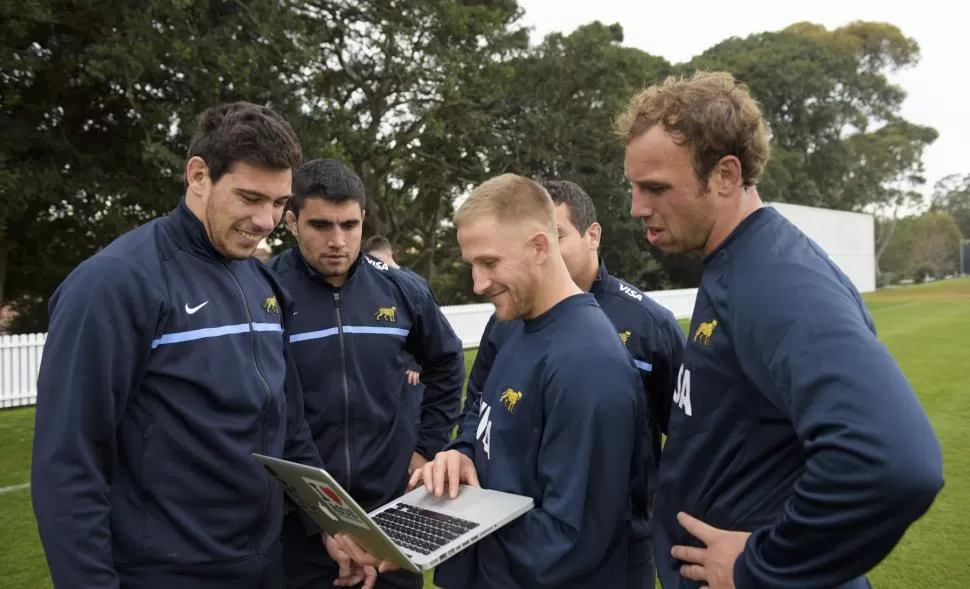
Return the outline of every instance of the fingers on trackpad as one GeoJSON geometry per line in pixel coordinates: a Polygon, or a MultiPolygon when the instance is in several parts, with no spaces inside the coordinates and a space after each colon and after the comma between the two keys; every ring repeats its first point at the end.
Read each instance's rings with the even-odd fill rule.
{"type": "Polygon", "coordinates": [[[469,487],[460,487],[458,495],[455,499],[450,499],[447,494],[437,497],[432,494],[428,493],[423,494],[419,499],[415,500],[412,504],[418,507],[444,509],[459,511],[471,508],[482,501],[486,498],[486,494],[481,492],[477,489],[469,487]]]}

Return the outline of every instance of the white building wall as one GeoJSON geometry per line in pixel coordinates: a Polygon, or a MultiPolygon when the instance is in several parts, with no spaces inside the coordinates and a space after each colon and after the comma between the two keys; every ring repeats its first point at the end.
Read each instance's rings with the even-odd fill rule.
{"type": "Polygon", "coordinates": [[[766,203],[777,210],[828,253],[833,260],[852,281],[860,292],[873,292],[876,288],[875,240],[874,236],[875,226],[873,215],[782,203],[766,203]]]}

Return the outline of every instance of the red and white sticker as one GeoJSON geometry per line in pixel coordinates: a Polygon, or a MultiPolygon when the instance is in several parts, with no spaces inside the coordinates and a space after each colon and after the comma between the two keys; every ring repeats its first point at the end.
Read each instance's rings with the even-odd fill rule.
{"type": "Polygon", "coordinates": [[[345,522],[366,529],[370,527],[355,514],[352,510],[348,508],[338,494],[327,483],[304,477],[304,481],[314,490],[320,500],[317,506],[326,516],[333,520],[340,520],[345,522]]]}

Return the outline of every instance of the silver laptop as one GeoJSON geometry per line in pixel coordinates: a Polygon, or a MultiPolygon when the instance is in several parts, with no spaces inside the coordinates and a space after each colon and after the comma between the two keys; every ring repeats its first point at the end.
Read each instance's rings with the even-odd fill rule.
{"type": "Polygon", "coordinates": [[[532,509],[534,503],[531,497],[461,485],[457,498],[437,497],[428,493],[423,485],[369,513],[365,512],[347,492],[324,470],[253,453],[254,457],[277,479],[291,499],[331,535],[342,533],[352,536],[374,556],[416,573],[428,570],[532,509]]]}

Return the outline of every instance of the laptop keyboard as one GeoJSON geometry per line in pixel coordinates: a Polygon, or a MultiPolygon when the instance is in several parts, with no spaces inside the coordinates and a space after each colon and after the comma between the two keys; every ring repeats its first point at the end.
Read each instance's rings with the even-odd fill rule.
{"type": "Polygon", "coordinates": [[[479,527],[477,523],[409,505],[400,503],[372,517],[385,533],[399,546],[421,554],[429,554],[474,528],[479,527]]]}

